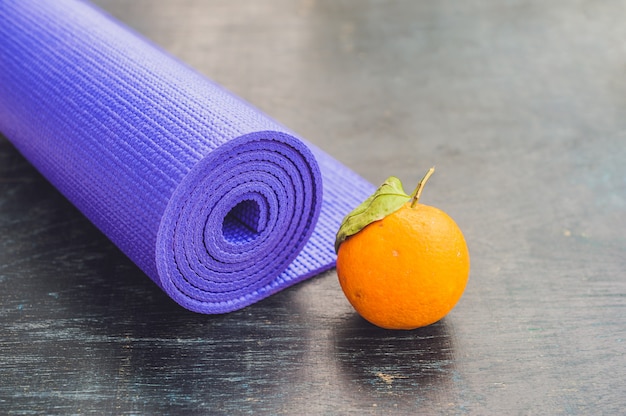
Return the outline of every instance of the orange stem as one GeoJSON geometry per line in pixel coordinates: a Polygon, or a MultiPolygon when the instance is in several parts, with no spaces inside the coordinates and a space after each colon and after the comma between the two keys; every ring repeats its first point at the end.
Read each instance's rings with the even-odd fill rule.
{"type": "Polygon", "coordinates": [[[415,206],[418,202],[422,191],[425,184],[433,173],[434,173],[435,168],[431,167],[425,175],[420,181],[415,189],[411,195],[412,195],[411,200],[411,208],[414,208],[415,206]]]}

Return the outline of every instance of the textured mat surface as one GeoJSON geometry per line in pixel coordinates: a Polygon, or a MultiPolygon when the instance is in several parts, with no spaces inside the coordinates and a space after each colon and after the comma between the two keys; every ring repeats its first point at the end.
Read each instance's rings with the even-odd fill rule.
{"type": "Polygon", "coordinates": [[[317,148],[296,137],[284,127],[88,4],[70,0],[11,0],[0,2],[0,130],[41,173],[85,214],[100,229],[175,301],[187,308],[201,313],[221,313],[239,309],[334,266],[334,235],[343,216],[372,192],[373,186],[317,148]]]}

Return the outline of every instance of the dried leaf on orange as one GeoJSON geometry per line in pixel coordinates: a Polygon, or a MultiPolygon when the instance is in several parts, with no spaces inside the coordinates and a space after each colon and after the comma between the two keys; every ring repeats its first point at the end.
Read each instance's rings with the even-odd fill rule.
{"type": "Polygon", "coordinates": [[[411,195],[405,195],[399,179],[391,177],[369,198],[345,218],[337,235],[337,272],[341,287],[348,300],[361,316],[377,326],[388,329],[413,329],[437,322],[450,312],[462,296],[468,280],[470,267],[469,252],[463,234],[453,219],[440,209],[419,203],[419,198],[424,185],[435,169],[431,168],[411,195]]]}

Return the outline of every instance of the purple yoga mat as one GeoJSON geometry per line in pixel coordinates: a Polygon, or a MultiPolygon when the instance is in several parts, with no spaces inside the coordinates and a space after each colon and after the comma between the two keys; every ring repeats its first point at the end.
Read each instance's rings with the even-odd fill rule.
{"type": "Polygon", "coordinates": [[[374,191],[372,185],[314,146],[302,140],[275,121],[88,4],[72,0],[0,0],[0,130],[33,165],[174,300],[190,310],[205,313],[222,313],[239,309],[334,266],[333,240],[342,217],[374,191]]]}

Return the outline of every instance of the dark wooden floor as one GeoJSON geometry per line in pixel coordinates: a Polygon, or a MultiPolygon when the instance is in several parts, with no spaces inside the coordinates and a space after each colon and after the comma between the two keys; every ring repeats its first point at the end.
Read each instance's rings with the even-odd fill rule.
{"type": "Polygon", "coordinates": [[[398,332],[379,330],[356,316],[342,294],[333,270],[243,310],[222,316],[201,316],[181,309],[132,264],[16,152],[6,139],[0,137],[0,413],[5,414],[533,414],[622,414],[626,405],[626,37],[625,1],[360,1],[354,0],[196,1],[98,0],[100,6],[177,56],[263,110],[375,183],[392,174],[413,185],[430,165],[438,166],[421,200],[446,210],[464,230],[472,257],[471,279],[462,301],[442,322],[416,331],[398,332]]]}

